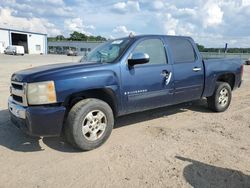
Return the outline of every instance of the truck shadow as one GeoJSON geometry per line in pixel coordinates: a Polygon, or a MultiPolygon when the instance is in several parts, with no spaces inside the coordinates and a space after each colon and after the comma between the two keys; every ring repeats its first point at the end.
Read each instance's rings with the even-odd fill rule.
{"type": "Polygon", "coordinates": [[[144,121],[148,121],[154,119],[160,118],[161,117],[168,116],[179,113],[185,112],[189,110],[197,112],[206,113],[214,113],[209,109],[207,107],[207,102],[204,98],[203,100],[200,100],[183,103],[171,106],[154,109],[127,115],[120,117],[117,120],[114,128],[118,128],[129,125],[139,123],[144,121]]]}
{"type": "Polygon", "coordinates": [[[225,168],[223,168],[204,163],[190,159],[178,156],[175,157],[178,159],[184,161],[190,162],[192,164],[190,164],[185,167],[183,171],[183,175],[187,182],[193,187],[202,187],[207,188],[205,187],[214,188],[249,188],[250,186],[250,176],[236,170],[225,168]]]}
{"type": "MultiPolygon", "coordinates": [[[[14,151],[27,152],[43,151],[42,145],[44,144],[53,149],[58,151],[65,152],[80,152],[80,150],[74,148],[70,145],[61,137],[47,138],[31,137],[25,134],[14,126],[9,119],[9,114],[8,110],[0,110],[0,145],[14,151]]],[[[190,102],[168,107],[160,108],[143,112],[132,114],[118,118],[114,128],[118,128],[129,125],[153,119],[178,113],[184,112],[188,110],[197,111],[207,113],[211,113],[206,107],[206,101],[196,101],[194,102],[190,102]]]]}
{"type": "Polygon", "coordinates": [[[17,128],[13,126],[9,119],[9,114],[8,110],[4,110],[0,111],[0,145],[15,151],[25,152],[42,151],[42,149],[39,144],[39,139],[41,138],[33,138],[27,135],[21,133],[17,128]]]}
{"type": "Polygon", "coordinates": [[[73,148],[72,146],[65,142],[65,141],[62,137],[48,138],[32,137],[28,135],[27,135],[13,125],[9,119],[10,119],[8,110],[4,110],[0,111],[0,146],[3,146],[9,149],[14,151],[25,152],[30,152],[43,151],[42,144],[43,143],[53,149],[64,152],[81,152],[78,150],[73,148]]]}

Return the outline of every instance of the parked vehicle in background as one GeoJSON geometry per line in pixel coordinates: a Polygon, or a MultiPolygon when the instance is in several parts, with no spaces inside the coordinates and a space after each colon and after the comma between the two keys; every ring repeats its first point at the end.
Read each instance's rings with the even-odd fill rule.
{"type": "Polygon", "coordinates": [[[50,54],[55,54],[55,51],[51,49],[47,52],[50,54]]]}
{"type": "Polygon", "coordinates": [[[39,136],[53,136],[60,135],[63,131],[67,140],[75,146],[83,150],[90,150],[100,146],[108,139],[112,131],[116,117],[128,114],[200,99],[207,98],[208,107],[215,112],[223,112],[229,107],[232,96],[232,90],[236,89],[241,86],[243,71],[242,62],[238,59],[223,59],[203,60],[193,39],[189,37],[154,35],[142,35],[107,41],[92,51],[80,62],[76,63],[58,64],[32,68],[14,73],[11,78],[10,96],[8,102],[12,120],[16,126],[23,129],[29,134],[39,136]]]}
{"type": "Polygon", "coordinates": [[[5,50],[4,52],[5,54],[16,55],[24,55],[24,47],[23,46],[11,45],[12,46],[8,46],[5,50]]]}
{"type": "Polygon", "coordinates": [[[77,51],[71,50],[67,50],[67,56],[77,56],[77,54],[78,56],[77,51]]]}
{"type": "Polygon", "coordinates": [[[246,66],[247,65],[250,65],[250,57],[249,59],[245,61],[246,66]]]}

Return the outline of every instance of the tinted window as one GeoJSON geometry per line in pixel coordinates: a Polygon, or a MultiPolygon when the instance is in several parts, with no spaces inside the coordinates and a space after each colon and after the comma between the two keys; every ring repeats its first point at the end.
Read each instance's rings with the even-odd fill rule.
{"type": "Polygon", "coordinates": [[[134,50],[133,53],[139,53],[139,52],[148,54],[150,58],[149,64],[163,64],[167,62],[166,57],[166,55],[164,47],[162,41],[158,39],[147,39],[149,40],[145,40],[139,43],[134,50]]]}
{"type": "Polygon", "coordinates": [[[186,39],[182,38],[168,38],[168,40],[170,44],[171,50],[172,48],[174,62],[177,63],[191,62],[195,61],[195,55],[194,50],[191,43],[186,39]]]}

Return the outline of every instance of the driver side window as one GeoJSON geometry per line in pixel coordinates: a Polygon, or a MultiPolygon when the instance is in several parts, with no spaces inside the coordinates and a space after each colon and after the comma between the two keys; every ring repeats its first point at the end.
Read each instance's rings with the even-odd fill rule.
{"type": "Polygon", "coordinates": [[[164,46],[161,40],[159,39],[148,39],[139,43],[135,48],[133,52],[134,53],[145,53],[149,55],[150,60],[148,64],[166,64],[167,62],[167,60],[164,46]]]}

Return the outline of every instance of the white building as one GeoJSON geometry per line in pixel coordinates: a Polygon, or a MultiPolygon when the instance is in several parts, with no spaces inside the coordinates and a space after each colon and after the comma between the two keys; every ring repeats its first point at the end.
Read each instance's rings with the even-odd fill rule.
{"type": "Polygon", "coordinates": [[[47,34],[39,33],[24,31],[16,30],[12,29],[0,28],[0,53],[3,53],[4,50],[7,46],[12,45],[19,45],[24,46],[25,52],[25,53],[30,54],[47,54],[47,34]]]}
{"type": "Polygon", "coordinates": [[[49,40],[48,45],[48,53],[62,54],[66,54],[68,49],[74,50],[72,51],[77,51],[77,54],[80,55],[85,55],[89,52],[95,48],[99,45],[103,43],[105,41],[58,41],[50,42],[49,40]]]}

